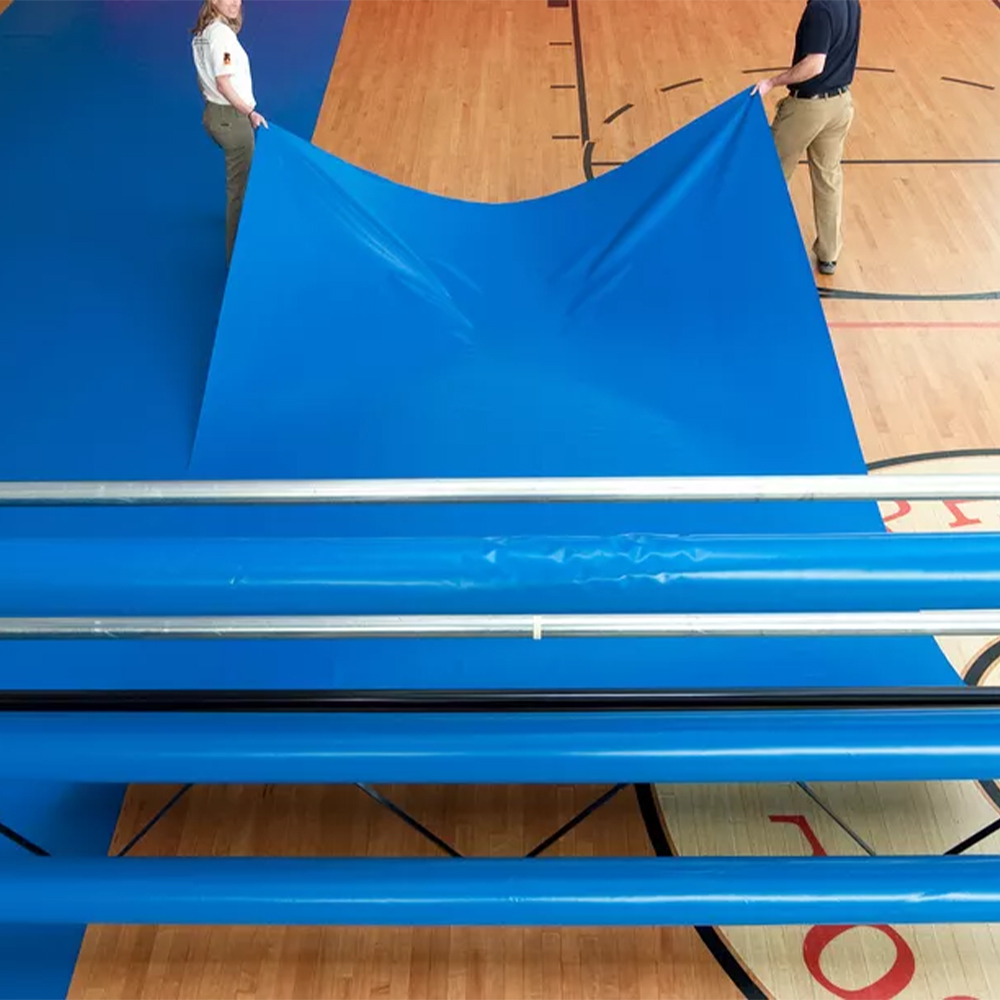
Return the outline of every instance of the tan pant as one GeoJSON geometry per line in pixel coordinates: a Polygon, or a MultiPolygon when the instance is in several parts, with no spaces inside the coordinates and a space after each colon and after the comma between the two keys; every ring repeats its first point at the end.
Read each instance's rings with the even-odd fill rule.
{"type": "Polygon", "coordinates": [[[231,105],[223,105],[207,102],[203,117],[204,127],[213,140],[222,148],[225,154],[227,199],[226,222],[226,237],[227,261],[231,259],[239,223],[255,145],[254,130],[247,116],[241,114],[231,105]]]}
{"type": "Polygon", "coordinates": [[[825,99],[807,100],[789,96],[780,102],[772,126],[772,132],[786,180],[790,180],[803,153],[807,154],[811,178],[817,239],[814,249],[818,260],[835,263],[838,259],[842,248],[841,232],[843,192],[842,158],[845,141],[854,117],[854,106],[850,91],[838,96],[825,99]]]}

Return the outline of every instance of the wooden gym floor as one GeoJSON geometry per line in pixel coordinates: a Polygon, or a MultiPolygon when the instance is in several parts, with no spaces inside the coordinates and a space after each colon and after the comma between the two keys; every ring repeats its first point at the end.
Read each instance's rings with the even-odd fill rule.
{"type": "MultiPolygon", "coordinates": [[[[756,68],[786,66],[801,4],[794,0],[430,0],[354,0],[314,139],[331,152],[402,183],[471,200],[507,200],[542,195],[598,176],[754,81],[756,68]]],[[[847,149],[846,248],[837,278],[823,281],[824,302],[862,446],[872,467],[999,469],[1000,460],[1000,4],[987,0],[866,0],[861,70],[854,89],[859,114],[847,149]]],[[[609,998],[840,997],[925,1000],[1000,997],[1000,927],[849,928],[828,934],[808,927],[637,930],[90,928],[72,988],[71,997],[609,998]]],[[[643,790],[623,789],[549,849],[572,854],[860,853],[858,838],[879,854],[943,852],[997,817],[1000,790],[983,784],[664,787],[643,801],[643,790]]],[[[439,849],[357,788],[200,787],[189,790],[134,850],[146,854],[434,854],[439,849]]],[[[437,788],[379,789],[464,854],[524,854],[604,792],[604,788],[437,788]]],[[[1000,503],[884,505],[889,530],[1000,530],[1000,503]]],[[[989,636],[941,645],[968,683],[989,683],[1000,642],[989,636]]],[[[137,786],[127,796],[113,849],[121,849],[175,790],[137,786]]],[[[782,281],[749,245],[719,246],[720,270],[755,267],[762,281],[782,281]]],[[[812,242],[808,180],[803,170],[791,185],[805,239],[812,242]]],[[[989,838],[971,850],[997,848],[989,838]]]]}

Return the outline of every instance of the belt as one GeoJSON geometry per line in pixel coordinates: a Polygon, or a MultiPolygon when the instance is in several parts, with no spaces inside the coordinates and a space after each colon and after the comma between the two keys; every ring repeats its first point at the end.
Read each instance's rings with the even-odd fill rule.
{"type": "Polygon", "coordinates": [[[794,88],[789,88],[791,95],[797,99],[802,100],[824,100],[840,96],[848,92],[850,88],[846,85],[832,90],[813,95],[802,96],[794,88]]]}

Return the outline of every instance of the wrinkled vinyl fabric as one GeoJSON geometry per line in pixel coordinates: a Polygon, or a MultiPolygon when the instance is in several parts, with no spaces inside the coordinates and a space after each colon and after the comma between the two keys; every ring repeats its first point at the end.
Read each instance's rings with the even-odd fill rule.
{"type": "Polygon", "coordinates": [[[993,608],[1000,590],[1000,535],[895,535],[883,534],[674,536],[665,535],[360,538],[275,537],[27,538],[0,540],[0,606],[11,616],[395,614],[517,614],[898,611],[953,608],[993,608]]]}

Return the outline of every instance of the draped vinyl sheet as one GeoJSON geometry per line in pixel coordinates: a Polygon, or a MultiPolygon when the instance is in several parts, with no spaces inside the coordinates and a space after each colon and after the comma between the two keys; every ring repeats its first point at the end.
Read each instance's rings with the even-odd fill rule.
{"type": "MultiPolygon", "coordinates": [[[[540,199],[503,205],[466,203],[411,190],[356,168],[273,125],[260,139],[214,346],[190,468],[164,468],[165,476],[486,476],[864,472],[864,467],[809,265],[760,103],[743,92],[599,180],[540,199]]],[[[179,687],[606,687],[951,683],[958,681],[931,639],[693,639],[543,641],[435,640],[304,642],[166,642],[30,642],[4,648],[2,681],[10,686],[179,687]]],[[[424,570],[437,574],[457,542],[428,559],[434,535],[489,540],[496,553],[515,551],[523,536],[590,536],[554,552],[570,560],[574,587],[539,595],[531,561],[470,557],[436,577],[443,585],[393,586],[392,560],[368,562],[353,583],[326,589],[330,610],[381,611],[539,610],[536,597],[568,611],[670,607],[674,567],[700,559],[697,542],[614,540],[618,534],[882,532],[874,504],[773,504],[433,505],[414,507],[7,511],[3,522],[34,535],[86,534],[104,539],[201,537],[407,537],[424,570]],[[622,581],[619,588],[600,581],[610,566],[622,581]],[[490,585],[512,567],[505,589],[490,585]],[[663,573],[644,576],[658,560],[663,573]]],[[[239,595],[252,572],[245,548],[213,541],[239,595]]],[[[752,608],[758,590],[729,580],[705,596],[715,607],[752,608]]],[[[302,563],[272,610],[317,599],[302,563]]],[[[189,610],[210,614],[234,603],[209,587],[188,591],[189,610]]],[[[807,576],[800,545],[785,573],[807,576]]],[[[686,604],[697,611],[697,587],[690,585],[686,604]]],[[[123,455],[120,476],[136,464],[123,455]]],[[[176,583],[189,570],[175,561],[176,583]]]]}
{"type": "MultiPolygon", "coordinates": [[[[600,180],[540,199],[501,205],[460,202],[409,189],[367,173],[275,128],[261,137],[217,335],[196,439],[193,468],[199,473],[279,476],[594,475],[860,471],[861,459],[814,286],[759,100],[742,93],[600,180]]],[[[394,512],[373,522],[385,528],[428,522],[454,530],[452,516],[394,512]]],[[[561,510],[550,521],[565,528],[581,518],[561,510]]],[[[701,509],[687,514],[679,523],[706,523],[701,509]]]]}

